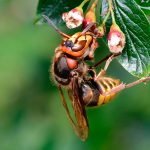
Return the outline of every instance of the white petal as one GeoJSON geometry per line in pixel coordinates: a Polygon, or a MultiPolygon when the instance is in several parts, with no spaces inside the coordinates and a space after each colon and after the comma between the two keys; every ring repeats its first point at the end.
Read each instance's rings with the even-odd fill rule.
{"type": "Polygon", "coordinates": [[[117,46],[119,43],[121,39],[120,40],[120,36],[119,38],[116,34],[112,34],[111,38],[110,39],[109,44],[112,46],[117,46]]]}

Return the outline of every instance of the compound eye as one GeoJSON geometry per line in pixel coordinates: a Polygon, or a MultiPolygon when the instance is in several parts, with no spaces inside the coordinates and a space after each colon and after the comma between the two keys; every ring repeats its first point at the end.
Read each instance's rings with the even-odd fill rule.
{"type": "Polygon", "coordinates": [[[71,48],[75,45],[74,44],[71,40],[67,40],[64,42],[64,46],[71,48]]]}
{"type": "Polygon", "coordinates": [[[75,44],[74,45],[72,48],[73,51],[78,51],[82,50],[85,46],[87,41],[85,40],[81,40],[83,41],[80,41],[75,44]]]}

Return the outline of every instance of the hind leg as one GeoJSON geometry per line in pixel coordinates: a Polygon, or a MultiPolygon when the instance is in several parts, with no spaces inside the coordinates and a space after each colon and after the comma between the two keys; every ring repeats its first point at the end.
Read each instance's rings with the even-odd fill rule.
{"type": "Polygon", "coordinates": [[[145,83],[150,80],[150,76],[146,76],[148,77],[145,77],[135,81],[128,84],[121,83],[121,84],[113,88],[107,92],[103,93],[102,95],[106,96],[110,94],[117,93],[118,93],[124,89],[133,87],[141,83],[145,83]]]}

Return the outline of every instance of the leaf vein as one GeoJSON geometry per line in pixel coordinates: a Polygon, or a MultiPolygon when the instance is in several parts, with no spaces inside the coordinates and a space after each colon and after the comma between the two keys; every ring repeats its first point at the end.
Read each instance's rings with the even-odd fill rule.
{"type": "MultiPolygon", "coordinates": [[[[133,42],[132,41],[129,35],[127,27],[124,25],[124,21],[122,15],[121,17],[121,12],[119,11],[119,7],[116,7],[116,9],[119,13],[117,14],[120,15],[120,19],[122,20],[123,24],[122,25],[124,28],[127,34],[125,35],[128,37],[129,41],[131,44],[131,46],[136,54],[138,58],[138,63],[139,63],[141,70],[143,70],[142,66],[143,66],[141,61],[139,61],[140,58],[141,60],[141,58],[137,51],[136,50],[136,49],[133,42]]],[[[137,63],[136,64],[136,71],[137,71],[139,67],[137,63]]],[[[128,58],[128,63],[129,61],[129,56],[128,58]]],[[[144,66],[145,68],[145,63],[144,66]]]]}
{"type": "MultiPolygon", "coordinates": [[[[125,13],[124,12],[120,7],[119,9],[122,15],[124,15],[125,18],[129,18],[127,19],[130,20],[130,24],[132,24],[133,25],[134,23],[134,29],[137,28],[136,30],[140,31],[137,33],[139,34],[139,32],[141,32],[142,36],[145,36],[145,40],[147,38],[148,38],[147,34],[145,33],[143,29],[139,27],[136,23],[131,20],[133,19],[129,19],[131,18],[125,13]]],[[[126,24],[127,24],[127,23],[126,22],[126,24]]],[[[143,38],[143,39],[144,39],[144,38],[143,38]]]]}

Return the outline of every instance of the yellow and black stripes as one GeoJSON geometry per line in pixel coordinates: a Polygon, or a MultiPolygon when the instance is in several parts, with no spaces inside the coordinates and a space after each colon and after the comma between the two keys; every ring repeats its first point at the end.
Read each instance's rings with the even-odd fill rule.
{"type": "Polygon", "coordinates": [[[112,92],[111,94],[105,95],[106,93],[111,91],[113,88],[117,87],[120,83],[120,81],[115,79],[104,77],[101,78],[97,81],[91,80],[85,81],[81,84],[81,88],[82,98],[85,106],[89,107],[100,106],[100,105],[108,103],[116,94],[117,93],[112,92]]]}
{"type": "Polygon", "coordinates": [[[120,84],[120,81],[115,79],[104,77],[100,79],[99,79],[98,83],[101,88],[102,92],[99,97],[99,99],[97,105],[100,106],[100,105],[108,103],[112,98],[113,100],[113,98],[116,94],[117,93],[113,93],[106,95],[105,94],[105,93],[110,91],[114,88],[120,84]]]}

